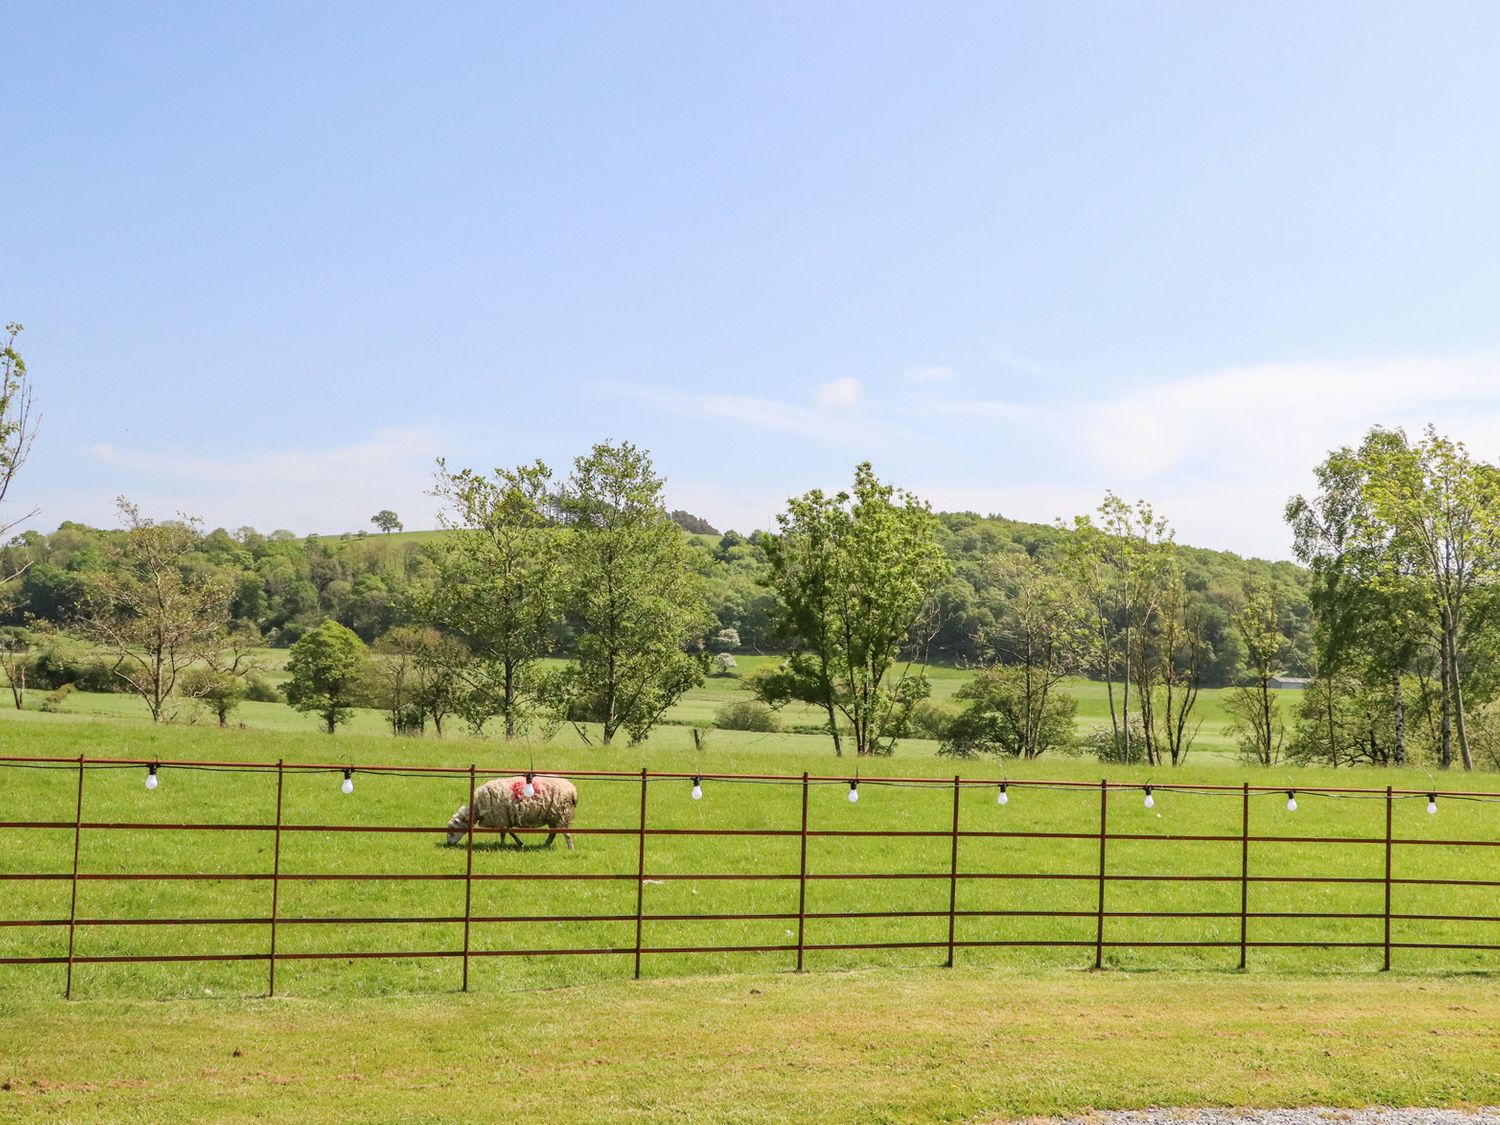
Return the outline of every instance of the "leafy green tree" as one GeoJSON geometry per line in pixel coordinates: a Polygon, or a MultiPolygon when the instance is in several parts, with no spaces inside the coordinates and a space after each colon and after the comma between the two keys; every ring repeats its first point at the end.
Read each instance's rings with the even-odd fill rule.
{"type": "Polygon", "coordinates": [[[1147,501],[1139,500],[1133,506],[1109,491],[1094,516],[1075,516],[1065,549],[1078,581],[1082,584],[1093,619],[1094,665],[1105,680],[1114,736],[1122,741],[1125,761],[1131,757],[1130,684],[1146,679],[1142,666],[1145,644],[1161,603],[1168,593],[1173,553],[1173,534],[1165,518],[1157,516],[1147,501]],[[1114,686],[1117,674],[1121,684],[1121,709],[1116,712],[1114,686]]]}
{"type": "Polygon", "coordinates": [[[642,741],[668,708],[704,678],[702,664],[686,650],[713,627],[700,575],[689,564],[691,549],[685,533],[673,522],[662,503],[662,484],[647,453],[627,442],[596,444],[589,455],[578,457],[559,503],[567,528],[562,544],[562,604],[578,635],[576,656],[555,682],[554,709],[576,722],[582,717],[601,723],[606,746],[623,729],[634,743],[642,741]]]}
{"type": "Polygon", "coordinates": [[[201,657],[202,663],[194,665],[182,677],[181,694],[204,704],[215,715],[220,727],[227,727],[230,714],[249,696],[251,679],[264,670],[255,653],[262,640],[251,628],[237,628],[228,632],[214,645],[205,647],[201,657]]]}
{"type": "Polygon", "coordinates": [[[1248,670],[1244,682],[1234,688],[1225,704],[1240,736],[1242,751],[1247,759],[1266,766],[1275,765],[1285,744],[1285,724],[1270,682],[1279,672],[1285,641],[1278,618],[1274,594],[1268,587],[1251,585],[1246,591],[1244,603],[1235,616],[1235,624],[1244,645],[1248,670]]]}
{"type": "MultiPolygon", "coordinates": [[[[1431,649],[1436,651],[1441,717],[1438,758],[1443,768],[1451,764],[1454,732],[1465,769],[1474,765],[1467,732],[1466,698],[1471,676],[1478,670],[1481,685],[1490,690],[1482,665],[1493,662],[1489,637],[1497,605],[1494,579],[1500,572],[1500,469],[1472,458],[1465,447],[1428,429],[1415,444],[1400,430],[1372,429],[1358,449],[1335,450],[1317,470],[1320,489],[1314,499],[1293,498],[1285,514],[1296,532],[1298,556],[1312,567],[1318,583],[1313,602],[1325,675],[1339,676],[1359,660],[1366,682],[1379,676],[1390,686],[1396,761],[1404,760],[1406,731],[1402,674],[1431,649]]],[[[1333,722],[1331,696],[1327,721],[1333,722]]]]}
{"type": "MultiPolygon", "coordinates": [[[[25,361],[16,347],[16,340],[23,328],[19,323],[7,323],[4,329],[4,338],[0,342],[0,504],[4,503],[14,478],[29,456],[35,436],[37,420],[33,413],[33,397],[25,361]]],[[[35,510],[15,518],[0,519],[0,538],[5,538],[17,524],[35,514],[35,510]]]]}
{"type": "Polygon", "coordinates": [[[403,525],[397,514],[389,509],[383,509],[371,517],[370,522],[387,534],[403,529],[403,525]]]}
{"type": "Polygon", "coordinates": [[[941,755],[967,758],[982,755],[1004,755],[1032,760],[1051,750],[1068,752],[1078,745],[1075,730],[1076,700],[1060,689],[1041,694],[1023,668],[996,665],[981,672],[955,692],[955,697],[970,704],[948,723],[939,751],[941,755]]]}
{"type": "Polygon", "coordinates": [[[465,712],[469,690],[463,676],[472,656],[463,642],[430,627],[402,626],[388,632],[375,646],[376,657],[372,664],[373,696],[387,712],[394,734],[419,733],[430,720],[438,737],[442,737],[444,724],[451,715],[465,712]]]}
{"type": "Polygon", "coordinates": [[[229,621],[229,606],[233,585],[229,576],[203,565],[195,553],[202,537],[196,520],[156,522],[142,517],[137,507],[122,497],[116,503],[127,528],[108,545],[105,564],[90,575],[86,596],[86,617],[79,623],[83,635],[113,656],[113,673],[145,702],[154,722],[170,716],[170,703],[183,673],[216,649],[229,621]]]}
{"type": "Polygon", "coordinates": [[[452,474],[441,460],[435,494],[447,503],[440,520],[451,534],[432,548],[435,571],[431,585],[414,593],[415,615],[462,639],[473,659],[461,672],[472,690],[469,714],[472,727],[482,700],[488,700],[503,720],[506,738],[513,738],[523,729],[536,702],[533,674],[554,645],[554,631],[562,615],[559,601],[564,534],[553,525],[551,471],[540,461],[484,476],[467,469],[452,474]]]}
{"type": "Polygon", "coordinates": [[[973,707],[956,729],[958,739],[1003,737],[1006,752],[1030,759],[1059,743],[1056,726],[1063,711],[1071,718],[1075,705],[1054,703],[1061,681],[1077,670],[1090,639],[1081,593],[1074,582],[1025,553],[994,556],[988,568],[988,585],[1000,591],[1004,600],[999,620],[981,636],[981,641],[1014,675],[990,677],[978,693],[959,697],[974,700],[979,711],[990,710],[983,720],[973,707]]]}
{"type": "Polygon", "coordinates": [[[780,630],[791,652],[783,668],[754,680],[764,700],[775,705],[798,699],[823,709],[836,754],[842,754],[841,725],[847,724],[858,756],[889,752],[904,729],[912,707],[927,694],[927,679],[912,667],[931,631],[935,589],[950,569],[936,538],[936,522],[925,502],[878,480],[868,462],[857,465],[852,491],[828,495],[816,489],[790,501],[787,511],[778,516],[778,533],[765,541],[770,584],[780,600],[780,630]],[[904,655],[904,667],[892,679],[892,670],[904,655]]]}
{"type": "Polygon", "coordinates": [[[287,700],[296,710],[319,715],[327,733],[333,734],[340,723],[347,723],[360,696],[360,688],[367,675],[369,656],[364,642],[350,630],[334,621],[325,621],[291,646],[287,668],[291,678],[285,689],[287,700]]]}

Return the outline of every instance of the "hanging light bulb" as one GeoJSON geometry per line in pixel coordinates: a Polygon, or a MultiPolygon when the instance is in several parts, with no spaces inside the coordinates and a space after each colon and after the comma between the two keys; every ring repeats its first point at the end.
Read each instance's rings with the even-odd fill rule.
{"type": "Polygon", "coordinates": [[[157,766],[154,764],[148,767],[148,775],[145,781],[145,788],[149,791],[155,790],[158,787],[159,781],[157,774],[157,766]]]}
{"type": "Polygon", "coordinates": [[[851,780],[849,784],[850,788],[848,799],[851,804],[857,803],[859,799],[858,784],[858,780],[851,780]]]}
{"type": "Polygon", "coordinates": [[[1294,790],[1288,790],[1287,810],[1294,813],[1298,807],[1294,790]]]}
{"type": "Polygon", "coordinates": [[[534,797],[535,793],[535,787],[533,781],[534,775],[528,772],[525,776],[525,782],[523,788],[523,796],[528,799],[534,797]]]}
{"type": "Polygon", "coordinates": [[[691,792],[692,800],[702,800],[703,792],[701,782],[701,778],[695,776],[693,779],[693,784],[691,792]]]}
{"type": "Polygon", "coordinates": [[[1145,789],[1144,808],[1151,809],[1155,807],[1155,802],[1151,785],[1146,785],[1145,789]]]}
{"type": "Polygon", "coordinates": [[[341,785],[341,791],[347,795],[352,794],[354,790],[354,783],[352,779],[352,767],[344,769],[344,778],[341,785]]]}
{"type": "Polygon", "coordinates": [[[1437,801],[1437,797],[1435,793],[1430,793],[1428,796],[1428,802],[1426,810],[1429,815],[1436,815],[1438,810],[1437,801]]]}
{"type": "Polygon", "coordinates": [[[1002,782],[999,787],[997,798],[997,804],[1003,806],[1008,804],[1009,800],[1007,789],[1007,783],[1002,782]]]}

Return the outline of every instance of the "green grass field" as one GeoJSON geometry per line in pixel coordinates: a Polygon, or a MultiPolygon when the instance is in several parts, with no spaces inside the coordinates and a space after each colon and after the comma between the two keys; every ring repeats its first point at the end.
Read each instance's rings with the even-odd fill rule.
{"type": "Polygon", "coordinates": [[[1494,1105],[1500,1102],[1500,991],[1489,979],[1353,978],[1326,980],[1008,971],[961,968],[591,983],[509,995],[337,999],[233,1000],[168,1004],[111,1000],[35,1002],[0,994],[0,1120],[146,1122],[543,1120],[558,1123],[706,1122],[751,1125],[814,1120],[831,1123],[995,1122],[1121,1106],[1494,1105]]]}
{"type": "MultiPolygon", "coordinates": [[[[745,678],[756,669],[779,657],[740,655],[734,675],[708,677],[703,685],[687,693],[666,715],[666,725],[652,736],[653,744],[689,745],[690,736],[671,727],[688,725],[711,726],[720,707],[751,698],[745,678]]],[[[1195,715],[1200,724],[1191,757],[1202,763],[1233,763],[1236,756],[1224,702],[1227,692],[1223,689],[1203,689],[1195,715]]],[[[59,714],[119,718],[143,718],[148,715],[144,703],[132,695],[73,692],[59,705],[59,714]]],[[[316,717],[296,712],[284,704],[247,702],[235,713],[235,722],[251,729],[314,732],[320,728],[316,717]]],[[[1066,689],[1078,701],[1077,725],[1080,735],[1109,723],[1108,693],[1104,684],[1080,678],[1067,681],[1066,689]]],[[[933,699],[947,705],[973,672],[936,665],[928,669],[933,699]]],[[[787,729],[761,745],[773,744],[812,755],[829,748],[828,738],[787,729]]],[[[254,654],[266,679],[281,687],[287,682],[287,650],[267,648],[254,654]]],[[[382,712],[357,708],[349,725],[340,732],[375,735],[389,730],[382,712]]],[[[781,713],[786,728],[811,728],[823,723],[823,714],[808,705],[789,705],[781,713]]],[[[900,744],[900,755],[931,756],[936,753],[936,743],[912,738],[900,744]]],[[[198,724],[212,721],[206,712],[186,707],[179,718],[198,724]]],[[[1289,721],[1299,693],[1282,691],[1283,705],[1289,721]]],[[[33,690],[27,697],[27,709],[38,709],[46,695],[33,690]]],[[[582,745],[576,736],[564,732],[560,740],[582,745]]],[[[716,732],[713,739],[732,738],[737,732],[716,732]]],[[[455,719],[450,734],[462,728],[455,719]]]]}
{"type": "MultiPolygon", "coordinates": [[[[12,712],[0,720],[3,753],[373,764],[477,763],[482,777],[517,770],[651,769],[727,773],[852,772],[816,741],[719,731],[705,753],[691,751],[681,727],[638,748],[397,739],[388,736],[203,728],[12,712]]],[[[1238,833],[1240,800],[1168,791],[1173,781],[1281,783],[1284,776],[1218,764],[1156,774],[1157,808],[1148,811],[1135,790],[1110,797],[1111,829],[1148,838],[1111,842],[1108,859],[1113,874],[1238,874],[1238,842],[1153,842],[1149,837],[1238,833]]],[[[811,828],[948,831],[952,789],[880,785],[881,775],[1096,779],[1096,762],[964,763],[900,756],[860,763],[862,801],[851,806],[842,782],[812,788],[811,828]]],[[[960,880],[958,910],[1091,912],[1096,904],[1097,843],[1087,839],[971,838],[960,843],[962,873],[1029,872],[1079,876],[1072,879],[960,880]]],[[[160,790],[146,793],[141,768],[92,771],[85,781],[85,820],[268,823],[274,818],[273,776],[164,769],[160,790]]],[[[359,775],[353,797],[341,795],[334,772],[289,775],[284,798],[287,824],[442,825],[466,796],[466,780],[359,775]]],[[[142,832],[99,829],[83,833],[80,864],[84,873],[269,872],[272,841],[265,831],[142,832]]],[[[464,855],[425,835],[288,832],[283,835],[283,873],[462,873],[464,855]]],[[[263,882],[163,882],[83,882],[77,916],[266,917],[269,889],[263,882]]],[[[653,827],[796,829],[801,812],[797,785],[708,783],[703,801],[690,801],[686,782],[651,783],[648,816],[653,827]]],[[[463,883],[329,881],[284,882],[281,917],[452,917],[462,914],[463,883]]],[[[79,966],[74,984],[81,995],[252,995],[264,990],[264,963],[79,966]]],[[[797,873],[798,838],[659,836],[648,841],[647,875],[797,873]]],[[[1097,827],[1097,792],[1016,788],[1003,809],[988,784],[961,792],[961,827],[979,831],[1091,832],[1097,827]]],[[[453,988],[460,968],[449,958],[364,962],[287,962],[280,985],[293,994],[373,994],[453,988]]],[[[626,880],[478,882],[472,907],[478,916],[635,913],[634,877],[626,880]]],[[[88,926],[78,928],[80,956],[264,950],[266,926],[88,926]]],[[[796,882],[673,879],[645,888],[647,914],[796,913],[796,882]]],[[[890,838],[815,837],[808,846],[811,873],[947,872],[950,840],[940,837],[890,838]]],[[[281,951],[457,950],[461,929],[451,922],[327,926],[309,921],[281,926],[281,951]]],[[[1294,815],[1275,792],[1253,799],[1252,832],[1297,837],[1380,837],[1384,802],[1306,796],[1294,815]]],[[[479,849],[477,873],[624,874],[636,869],[634,838],[581,835],[577,849],[479,849]]],[[[630,956],[478,957],[471,972],[478,990],[511,989],[619,978],[630,973],[630,956]]],[[[947,911],[947,879],[813,881],[808,911],[947,911]]],[[[1254,845],[1251,874],[1378,878],[1384,869],[1380,846],[1285,842],[1254,845]]],[[[480,923],[473,930],[474,950],[633,947],[632,922],[480,923]]],[[[1108,911],[1238,911],[1238,882],[1120,882],[1109,883],[1108,911]]],[[[792,945],[796,918],[647,922],[644,945],[792,945]]],[[[1379,913],[1381,884],[1252,884],[1251,912],[1379,913]]],[[[76,792],[72,770],[5,769],[7,819],[72,820],[76,792]]],[[[1421,799],[1396,804],[1396,837],[1494,839],[1497,808],[1488,802],[1444,801],[1440,817],[1426,816],[1421,799]]],[[[1093,941],[1093,917],[959,917],[957,941],[1093,941]]],[[[808,944],[946,940],[947,917],[808,921],[808,944]]],[[[1397,877],[1500,879],[1500,848],[1399,847],[1397,877]]],[[[71,861],[72,829],[0,829],[0,872],[67,872],[71,861]]],[[[1235,941],[1239,918],[1163,919],[1109,918],[1106,941],[1235,941]]],[[[772,952],[647,955],[644,969],[652,976],[779,970],[793,964],[790,950],[772,952]]],[[[1252,939],[1335,943],[1379,941],[1379,920],[1255,919],[1252,939]]],[[[1379,963],[1379,950],[1331,948],[1253,951],[1256,969],[1322,973],[1364,971],[1379,963]]],[[[1126,969],[1221,969],[1235,965],[1237,949],[1109,947],[1107,962],[1126,969]]],[[[583,780],[578,825],[631,828],[638,818],[638,782],[583,780]]],[[[1396,913],[1496,915],[1491,888],[1401,886],[1396,913]]],[[[964,964],[1041,968],[1086,965],[1093,951],[1082,946],[960,949],[964,964]]],[[[930,965],[944,957],[942,949],[811,950],[811,969],[930,965]]],[[[1410,920],[1397,923],[1397,943],[1500,943],[1494,923],[1410,920]]],[[[68,883],[11,882],[3,910],[7,918],[67,917],[68,883]]],[[[1489,970],[1500,965],[1497,952],[1402,949],[1397,964],[1416,971],[1489,970]]],[[[1431,785],[1427,774],[1300,770],[1287,785],[1431,785]]],[[[65,928],[0,927],[0,949],[8,956],[55,956],[65,944],[65,928]]],[[[57,993],[59,970],[25,966],[0,968],[0,987],[31,996],[57,993]]],[[[1148,772],[1115,769],[1111,777],[1145,782],[1148,772]]],[[[1492,787],[1498,779],[1480,775],[1461,782],[1492,787]]]]}
{"type": "MultiPolygon", "coordinates": [[[[647,954],[642,982],[631,980],[631,956],[475,956],[465,997],[457,959],[282,961],[276,1000],[266,1000],[266,962],[77,965],[72,1004],[62,1001],[63,965],[0,966],[0,1118],[84,1121],[449,1119],[464,1104],[486,1116],[531,1113],[531,1089],[562,1083],[544,1113],[552,1121],[983,1121],[1128,1105],[1495,1104],[1500,1092],[1500,951],[1396,949],[1394,974],[1379,974],[1380,949],[1252,949],[1248,975],[1236,974],[1237,949],[1107,947],[1104,974],[1090,974],[1091,946],[960,948],[950,971],[943,949],[809,950],[805,975],[793,974],[794,953],[647,954]]],[[[717,732],[701,754],[672,726],[639,748],[394,738],[390,735],[161,725],[120,717],[4,712],[0,754],[478,765],[482,775],[536,768],[831,773],[854,769],[817,739],[717,732]]],[[[333,924],[285,921],[343,916],[452,917],[463,912],[463,883],[282,882],[280,952],[459,949],[461,923],[333,924]]],[[[634,914],[635,838],[580,835],[577,850],[477,848],[475,873],[633,873],[626,881],[475,882],[475,915],[634,914]]],[[[812,828],[947,830],[952,791],[878,784],[899,774],[1098,779],[1097,762],[955,763],[904,750],[895,758],[861,763],[861,802],[839,782],[811,790],[812,828]]],[[[266,823],[274,814],[274,776],[165,768],[153,794],[134,766],[86,775],[85,820],[266,823]]],[[[1094,910],[1098,844],[1087,840],[966,838],[959,845],[962,872],[1075,872],[1083,880],[959,881],[958,910],[1094,910]]],[[[357,774],[354,795],[340,794],[338,771],[287,777],[286,823],[442,825],[466,795],[467,781],[357,774]]],[[[83,873],[268,872],[272,841],[268,832],[89,830],[80,841],[83,873]]],[[[82,881],[77,917],[265,918],[270,908],[267,882],[82,881]]],[[[426,835],[283,833],[283,873],[463,872],[466,854],[426,835]]],[[[1277,775],[1220,762],[1156,775],[1158,807],[1147,811],[1137,790],[1110,797],[1111,826],[1144,837],[1238,832],[1240,800],[1171,792],[1172,781],[1280,783],[1277,775]]],[[[695,803],[685,782],[652,782],[649,821],[663,827],[797,827],[800,788],[709,781],[695,803]]],[[[269,927],[256,925],[78,926],[78,955],[263,953],[269,927]]],[[[989,785],[961,792],[962,828],[1089,832],[1098,822],[1098,793],[1015,787],[1005,808],[989,785]]],[[[797,838],[649,837],[647,874],[796,872],[797,838]]],[[[685,879],[644,886],[646,914],[795,913],[797,883],[685,879]]],[[[1379,836],[1385,803],[1303,796],[1295,814],[1278,793],[1254,798],[1252,831],[1296,837],[1379,836]]],[[[810,872],[947,872],[948,838],[812,838],[810,872]]],[[[947,911],[948,880],[813,880],[808,911],[947,911]]],[[[474,951],[634,946],[631,922],[474,923],[474,951]]],[[[1238,873],[1237,843],[1111,841],[1110,873],[1238,873]]],[[[1379,877],[1380,845],[1255,844],[1252,873],[1379,877]]],[[[646,922],[645,945],[791,945],[796,919],[646,922]]],[[[1380,912],[1380,884],[1252,884],[1252,912],[1380,912]]],[[[1108,911],[1238,910],[1238,883],[1109,883],[1108,911]]],[[[76,794],[73,770],[0,769],[5,819],[72,819],[76,794]]],[[[1416,799],[1395,805],[1398,838],[1494,840],[1500,804],[1446,800],[1433,818],[1416,799]]],[[[808,944],[945,940],[947,917],[807,921],[808,944]]],[[[1398,847],[1397,876],[1500,880],[1500,848],[1398,847]]],[[[1093,917],[958,918],[957,940],[1093,941],[1093,917]]],[[[0,873],[69,871],[70,829],[0,829],[0,873]]],[[[1109,917],[1105,940],[1236,940],[1239,920],[1109,917]]],[[[1252,939],[1378,942],[1378,919],[1252,919],[1252,939]]],[[[635,824],[639,783],[581,780],[580,827],[635,824]]],[[[1493,888],[1399,887],[1396,912],[1496,914],[1493,888]]],[[[69,883],[5,882],[4,920],[67,917],[69,883]]],[[[1398,921],[1397,942],[1500,942],[1500,923],[1398,921]]],[[[66,949],[66,928],[0,927],[0,956],[54,956],[66,949]]],[[[1298,770],[1294,784],[1427,786],[1426,773],[1298,770]]],[[[1444,777],[1449,786],[1492,787],[1499,778],[1444,777]]],[[[1109,769],[1112,779],[1145,782],[1146,771],[1109,769]]]]}

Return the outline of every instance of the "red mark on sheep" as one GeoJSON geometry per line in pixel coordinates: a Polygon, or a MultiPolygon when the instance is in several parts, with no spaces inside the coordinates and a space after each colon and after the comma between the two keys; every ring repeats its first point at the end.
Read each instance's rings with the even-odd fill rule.
{"type": "MultiPolygon", "coordinates": [[[[525,780],[512,781],[510,788],[512,799],[516,801],[527,800],[524,792],[525,780]]],[[[535,796],[540,797],[544,791],[544,783],[539,779],[533,779],[532,783],[535,796]]]]}

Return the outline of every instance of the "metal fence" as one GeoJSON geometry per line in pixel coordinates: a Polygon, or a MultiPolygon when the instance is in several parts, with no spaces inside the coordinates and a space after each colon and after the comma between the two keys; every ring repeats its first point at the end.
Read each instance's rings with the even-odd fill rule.
{"type": "Polygon", "coordinates": [[[66,929],[66,951],[48,955],[0,957],[0,965],[64,965],[63,995],[72,997],[75,966],[92,964],[242,961],[266,963],[266,993],[275,995],[278,965],[294,961],[437,957],[461,962],[461,988],[468,990],[471,961],[488,957],[610,956],[628,959],[637,978],[646,957],[671,954],[784,953],[787,967],[802,971],[808,953],[827,950],[931,949],[952,966],[958,950],[1006,947],[1077,947],[1101,969],[1107,948],[1196,947],[1237,951],[1239,968],[1246,968],[1248,950],[1262,948],[1335,948],[1379,950],[1382,969],[1390,969],[1394,949],[1500,950],[1497,943],[1393,940],[1393,922],[1500,922],[1500,913],[1393,912],[1393,893],[1403,887],[1500,889],[1500,880],[1397,873],[1396,855],[1408,848],[1494,848],[1500,839],[1397,836],[1392,828],[1395,803],[1403,799],[1500,801],[1500,793],[1478,791],[1223,785],[1059,780],[701,773],[524,769],[509,773],[637,785],[640,795],[634,824],[570,827],[575,835],[625,837],[634,843],[634,869],[609,872],[475,871],[475,838],[509,831],[534,836],[552,829],[489,829],[472,826],[464,834],[462,870],[411,873],[283,870],[282,839],[297,833],[441,834],[447,827],[424,825],[295,823],[283,818],[286,779],[307,772],[452,778],[472,795],[481,778],[477,766],[460,767],[10,756],[0,758],[0,767],[41,768],[76,772],[72,819],[0,819],[0,830],[72,832],[71,871],[0,870],[0,884],[58,880],[70,885],[67,917],[10,918],[0,905],[0,926],[66,929]],[[94,769],[235,771],[275,775],[275,816],[268,822],[188,822],[86,819],[85,778],[94,769]],[[86,834],[106,830],[144,833],[259,832],[272,838],[271,870],[252,872],[111,872],[80,869],[81,844],[86,834]],[[267,911],[253,916],[215,917],[80,916],[78,888],[87,882],[196,881],[265,882],[267,911]],[[665,827],[651,822],[651,784],[694,782],[759,783],[800,788],[800,821],[777,828],[665,827]],[[463,914],[385,916],[300,916],[282,911],[283,885],[318,880],[463,883],[463,914]],[[859,787],[898,786],[951,790],[951,816],[942,828],[822,827],[809,823],[809,794],[819,785],[859,787]],[[960,795],[976,787],[990,790],[1004,804],[1010,794],[1037,789],[1097,792],[1097,824],[1079,832],[966,827],[960,821],[960,795]],[[590,913],[486,914],[473,911],[475,886],[492,881],[611,881],[634,884],[634,912],[590,913]],[[195,926],[264,927],[265,951],[86,955],[76,952],[79,929],[110,926],[195,926]],[[1252,831],[1252,797],[1265,794],[1365,798],[1384,802],[1383,834],[1319,836],[1252,831]],[[779,837],[797,843],[797,871],[736,872],[652,870],[649,840],[666,837],[779,837]],[[1111,795],[1127,792],[1152,800],[1154,792],[1238,798],[1239,832],[1186,834],[1134,832],[1111,827],[1111,795]],[[646,910],[645,886],[671,880],[771,882],[796,886],[796,910],[663,914],[646,910]],[[278,948],[278,931],[287,926],[371,925],[384,923],[444,923],[462,927],[462,943],[453,948],[293,951],[278,948]],[[924,871],[834,871],[809,869],[809,840],[858,838],[948,841],[946,867],[924,871]],[[963,868],[961,842],[1000,839],[1079,842],[1098,849],[1096,870],[994,871],[963,868]],[[809,910],[810,883],[915,880],[946,884],[946,910],[809,910]],[[479,923],[634,924],[634,943],[563,948],[473,949],[470,932],[479,923]],[[1090,909],[961,909],[961,886],[983,880],[1053,880],[1097,886],[1090,909]],[[1384,870],[1379,875],[1251,873],[1256,846],[1278,844],[1380,849],[1384,870]],[[1237,870],[1191,874],[1113,870],[1110,846],[1128,840],[1169,846],[1216,842],[1238,851],[1237,870]],[[1350,884],[1383,889],[1383,909],[1376,911],[1252,911],[1249,890],[1256,884],[1350,884]],[[1239,888],[1237,910],[1125,910],[1108,908],[1107,887],[1142,883],[1221,884],[1239,888]],[[795,939],[783,943],[650,945],[643,940],[648,923],[673,922],[795,921],[795,939]],[[809,923],[860,919],[946,921],[946,938],[893,941],[812,941],[809,923]],[[1251,938],[1250,922],[1260,919],[1364,920],[1383,924],[1380,940],[1268,940],[1251,938]],[[1093,922],[1091,937],[958,937],[959,920],[1068,918],[1093,922]],[[1138,939],[1111,933],[1111,923],[1123,919],[1217,919],[1238,936],[1193,940],[1138,939]]]}

